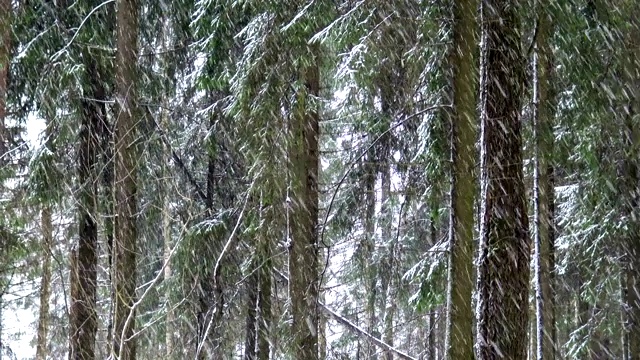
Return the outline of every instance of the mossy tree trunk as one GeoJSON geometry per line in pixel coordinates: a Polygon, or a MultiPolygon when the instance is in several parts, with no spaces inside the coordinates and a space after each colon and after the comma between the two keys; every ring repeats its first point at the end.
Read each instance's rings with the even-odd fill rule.
{"type": "Polygon", "coordinates": [[[449,238],[449,256],[447,302],[447,322],[445,350],[448,359],[473,359],[473,327],[472,292],[474,282],[473,255],[474,203],[476,195],[475,174],[475,167],[477,156],[475,145],[477,138],[476,93],[477,73],[474,58],[477,46],[476,25],[477,0],[465,0],[454,3],[453,46],[451,50],[453,77],[453,107],[450,118],[451,130],[451,204],[449,238]]]}

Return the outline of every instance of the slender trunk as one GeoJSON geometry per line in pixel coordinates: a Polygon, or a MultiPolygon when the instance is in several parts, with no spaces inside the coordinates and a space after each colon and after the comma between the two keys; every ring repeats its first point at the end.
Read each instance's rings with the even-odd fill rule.
{"type": "Polygon", "coordinates": [[[438,360],[443,359],[445,354],[444,349],[444,338],[446,337],[444,320],[445,316],[442,312],[446,310],[441,306],[439,306],[436,311],[435,315],[434,330],[434,349],[435,347],[434,355],[434,359],[438,360]]]}
{"type": "Polygon", "coordinates": [[[522,324],[529,324],[528,299],[529,295],[530,251],[531,246],[528,228],[528,218],[523,177],[522,140],[520,116],[523,89],[524,61],[520,44],[520,10],[515,2],[506,0],[484,0],[482,8],[484,38],[484,84],[482,100],[482,142],[481,163],[483,208],[481,222],[481,249],[478,272],[478,359],[506,358],[511,359],[523,359],[527,357],[527,327],[522,324]]]}
{"type": "Polygon", "coordinates": [[[9,66],[11,58],[11,34],[12,2],[11,0],[0,0],[0,165],[7,164],[8,140],[8,135],[5,122],[6,116],[6,110],[7,94],[9,86],[9,66]]]}
{"type": "MultiPolygon", "coordinates": [[[[108,276],[108,285],[110,288],[110,298],[115,299],[112,275],[113,277],[113,250],[114,228],[114,157],[113,129],[112,125],[105,115],[102,120],[100,132],[101,138],[101,153],[103,169],[102,171],[101,200],[99,204],[104,220],[103,224],[104,228],[104,236],[106,240],[107,265],[110,270],[108,276]]],[[[107,329],[107,344],[112,344],[113,326],[113,316],[108,320],[107,329]]],[[[110,313],[113,314],[113,302],[110,302],[110,313]]]]}
{"type": "MultiPolygon", "coordinates": [[[[373,152],[369,151],[367,155],[367,159],[365,180],[365,235],[364,254],[363,254],[365,278],[365,291],[367,295],[366,313],[367,329],[368,333],[379,337],[377,329],[376,303],[377,299],[377,267],[374,262],[375,240],[375,218],[376,196],[375,188],[376,174],[375,158],[373,152]]],[[[366,341],[365,350],[365,359],[377,360],[377,350],[375,345],[370,341],[366,341]]]]}
{"type": "MultiPolygon", "coordinates": [[[[172,198],[170,182],[165,180],[162,182],[163,200],[162,219],[164,251],[163,257],[165,265],[163,279],[166,284],[165,289],[166,316],[164,324],[165,330],[165,358],[168,359],[176,358],[175,352],[174,339],[175,313],[174,315],[172,296],[172,286],[168,285],[173,273],[171,254],[173,243],[172,239],[171,214],[171,204],[172,198]]],[[[161,164],[163,180],[171,177],[169,165],[172,159],[171,148],[169,143],[163,143],[162,166],[161,164]]],[[[168,131],[170,125],[169,102],[169,95],[165,95],[162,100],[163,104],[162,115],[161,120],[162,132],[168,131]]],[[[161,46],[162,51],[166,52],[170,48],[166,42],[170,42],[170,36],[167,28],[170,24],[165,24],[162,31],[161,46]]],[[[171,77],[167,70],[164,76],[171,77]]]]}
{"type": "Polygon", "coordinates": [[[136,127],[138,113],[137,104],[136,81],[138,29],[138,4],[136,0],[116,0],[116,26],[117,48],[115,65],[116,69],[116,93],[117,113],[114,131],[115,141],[114,206],[115,222],[114,226],[113,263],[113,274],[112,279],[114,291],[113,354],[120,360],[134,360],[136,356],[136,342],[133,337],[135,324],[135,311],[133,307],[136,297],[136,258],[138,233],[136,224],[137,212],[137,181],[138,141],[136,127]]]}
{"type": "MultiPolygon", "coordinates": [[[[392,280],[386,297],[387,301],[387,308],[385,312],[385,316],[384,323],[385,328],[383,340],[385,343],[392,347],[394,346],[394,319],[397,307],[394,297],[395,281],[392,280]]],[[[385,351],[385,360],[394,360],[393,352],[389,351],[385,351]]]]}
{"type": "MultiPolygon", "coordinates": [[[[319,359],[322,360],[326,359],[327,355],[327,340],[326,335],[327,323],[327,319],[326,315],[322,312],[320,312],[318,322],[318,335],[319,359]]],[[[320,267],[318,270],[319,272],[323,268],[325,263],[326,263],[327,257],[326,251],[322,250],[319,254],[319,263],[320,267]]],[[[324,304],[326,301],[324,289],[324,284],[323,285],[322,280],[319,284],[319,301],[324,304]]],[[[325,280],[327,279],[320,279],[325,280]]]]}
{"type": "Polygon", "coordinates": [[[45,360],[47,355],[47,346],[49,314],[49,301],[51,290],[51,256],[53,244],[53,230],[51,208],[49,205],[45,205],[41,212],[42,238],[43,236],[42,247],[43,252],[42,259],[42,273],[40,293],[40,303],[37,336],[36,360],[45,360]]]}
{"type": "MultiPolygon", "coordinates": [[[[392,238],[392,222],[391,201],[390,197],[391,193],[391,188],[390,143],[388,134],[381,139],[384,153],[381,180],[381,224],[382,243],[387,243],[387,253],[384,260],[380,275],[381,275],[382,291],[384,298],[383,304],[384,310],[382,314],[384,329],[382,340],[390,346],[393,347],[394,334],[393,329],[393,324],[395,312],[395,273],[395,239],[392,238]]],[[[385,360],[393,360],[393,352],[385,350],[383,354],[385,360]]],[[[383,99],[383,109],[385,107],[383,99]]]]}
{"type": "Polygon", "coordinates": [[[293,170],[291,180],[293,197],[290,222],[292,239],[289,251],[289,262],[291,289],[290,293],[293,319],[292,326],[292,353],[297,360],[311,360],[318,359],[318,303],[319,281],[318,254],[318,185],[319,151],[318,145],[319,129],[319,115],[317,109],[306,106],[308,99],[319,96],[319,68],[315,62],[303,69],[302,74],[306,87],[305,97],[292,120],[291,132],[292,136],[291,163],[293,170]]]}
{"type": "MultiPolygon", "coordinates": [[[[428,230],[421,236],[428,237],[429,241],[425,250],[432,248],[438,242],[438,228],[437,224],[438,218],[436,212],[434,210],[440,204],[440,194],[433,189],[429,198],[429,207],[423,216],[429,218],[428,230]]],[[[437,321],[436,314],[436,308],[432,308],[427,315],[427,336],[425,345],[426,349],[425,360],[433,359],[437,359],[437,344],[436,321],[437,321]]]]}
{"type": "MultiPolygon", "coordinates": [[[[175,320],[175,316],[173,312],[173,304],[171,300],[171,287],[167,286],[165,291],[166,303],[166,308],[167,314],[165,318],[164,328],[165,334],[165,349],[166,359],[170,359],[173,358],[174,349],[173,328],[175,320]]],[[[169,210],[167,205],[165,202],[165,207],[163,215],[164,249],[164,260],[166,264],[164,270],[164,281],[166,282],[171,280],[172,273],[171,260],[171,238],[169,216],[169,210]]]]}
{"type": "Polygon", "coordinates": [[[270,360],[270,345],[272,314],[272,258],[271,243],[268,238],[264,237],[261,240],[262,247],[261,252],[261,262],[262,266],[259,270],[259,282],[258,305],[259,316],[257,339],[258,352],[257,357],[258,360],[270,360]]]}
{"type": "Polygon", "coordinates": [[[256,344],[257,336],[256,331],[258,311],[257,310],[257,305],[259,289],[260,273],[260,269],[255,267],[260,266],[260,261],[256,258],[252,263],[250,270],[253,273],[248,277],[246,285],[246,302],[245,329],[244,360],[257,360],[256,344]]]}
{"type": "Polygon", "coordinates": [[[445,345],[446,359],[474,359],[472,329],[474,317],[472,307],[473,271],[473,245],[475,185],[475,167],[477,155],[475,149],[477,134],[476,126],[475,93],[476,74],[474,57],[476,42],[475,20],[477,5],[477,0],[456,1],[454,7],[454,44],[452,49],[453,85],[453,109],[450,122],[451,126],[451,204],[449,238],[449,255],[447,305],[448,314],[445,345]]]}
{"type": "MultiPolygon", "coordinates": [[[[165,192],[164,207],[162,216],[163,220],[164,256],[165,267],[163,276],[166,283],[172,279],[171,253],[172,243],[170,213],[169,192],[167,188],[165,188],[165,192]]],[[[173,310],[173,306],[171,293],[172,291],[171,286],[166,286],[165,291],[166,306],[165,333],[165,349],[166,359],[170,359],[174,357],[174,328],[175,316],[173,310]]],[[[164,165],[166,170],[166,164],[168,164],[169,158],[168,152],[166,152],[164,165]]]]}
{"type": "Polygon", "coordinates": [[[629,336],[628,332],[626,328],[626,295],[627,291],[626,284],[626,274],[624,270],[622,270],[619,275],[620,283],[620,299],[621,309],[620,313],[621,317],[621,329],[622,329],[620,338],[621,340],[621,360],[629,360],[629,356],[628,352],[629,348],[629,336]]]}

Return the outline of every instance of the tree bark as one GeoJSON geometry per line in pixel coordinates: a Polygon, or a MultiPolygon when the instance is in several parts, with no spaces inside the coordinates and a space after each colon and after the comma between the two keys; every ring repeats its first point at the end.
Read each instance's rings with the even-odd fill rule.
{"type": "Polygon", "coordinates": [[[89,87],[87,100],[82,100],[82,117],[79,137],[78,156],[78,178],[79,186],[77,203],[79,219],[78,240],[75,257],[75,266],[71,270],[78,283],[71,286],[70,330],[71,330],[69,359],[94,359],[97,328],[96,300],[97,278],[97,264],[98,260],[97,251],[98,244],[97,213],[97,186],[98,180],[97,169],[98,165],[97,156],[99,149],[98,141],[100,134],[100,127],[106,114],[104,104],[93,99],[101,100],[105,99],[105,91],[98,74],[95,62],[90,59],[89,54],[85,54],[87,59],[85,65],[89,87]]]}
{"type": "Polygon", "coordinates": [[[447,303],[447,311],[448,317],[446,326],[445,357],[449,359],[473,359],[473,323],[472,296],[474,272],[473,260],[474,203],[476,194],[475,175],[476,154],[475,145],[477,137],[475,99],[475,86],[477,79],[474,57],[476,45],[476,24],[477,0],[465,0],[454,2],[454,22],[453,29],[454,43],[451,52],[453,76],[453,109],[451,115],[451,204],[449,238],[449,257],[447,303]]]}
{"type": "MultiPolygon", "coordinates": [[[[175,316],[173,310],[173,304],[171,300],[171,290],[168,286],[165,291],[166,303],[165,336],[165,348],[166,358],[170,359],[174,357],[174,333],[173,335],[174,328],[175,316]]],[[[163,212],[164,251],[164,260],[166,264],[164,271],[164,281],[170,281],[172,277],[171,254],[171,240],[169,216],[169,206],[165,203],[165,208],[163,212]]]]}
{"type": "Polygon", "coordinates": [[[136,342],[133,338],[135,323],[135,311],[133,307],[136,297],[136,258],[138,233],[136,224],[137,212],[137,162],[139,158],[137,146],[137,118],[139,114],[137,106],[136,75],[138,44],[138,4],[136,0],[116,0],[116,26],[117,48],[115,67],[116,67],[116,95],[117,113],[114,131],[115,140],[114,205],[115,222],[114,226],[113,263],[113,273],[112,280],[114,289],[113,354],[120,360],[134,360],[136,356],[136,342]]]}
{"type": "MultiPolygon", "coordinates": [[[[164,258],[165,265],[164,272],[164,281],[167,282],[171,280],[172,276],[171,256],[172,244],[170,205],[170,193],[168,185],[165,185],[165,192],[164,207],[162,215],[163,222],[164,258]]],[[[173,303],[171,294],[172,290],[170,286],[166,286],[165,291],[166,306],[165,333],[165,351],[166,359],[174,358],[174,327],[175,317],[173,309],[173,303]]],[[[165,152],[164,166],[165,175],[168,175],[167,167],[170,157],[168,149],[165,152]]]]}
{"type": "Polygon", "coordinates": [[[555,320],[555,296],[554,273],[555,262],[554,253],[555,234],[554,227],[554,189],[553,178],[554,166],[552,161],[553,155],[553,120],[555,109],[555,101],[551,86],[553,70],[552,51],[550,44],[552,32],[552,24],[549,12],[549,4],[543,0],[538,0],[538,12],[539,18],[536,48],[534,55],[534,128],[535,150],[534,183],[534,236],[536,261],[535,265],[536,315],[536,357],[540,360],[555,360],[555,345],[556,341],[555,320]]]}
{"type": "Polygon", "coordinates": [[[7,111],[7,98],[9,83],[9,71],[11,56],[11,19],[13,15],[12,10],[12,0],[0,0],[0,165],[7,164],[8,140],[8,135],[5,122],[7,111]]]}
{"type": "Polygon", "coordinates": [[[258,316],[257,339],[257,360],[270,360],[270,340],[271,335],[272,311],[272,254],[270,241],[267,237],[263,237],[260,241],[262,246],[261,253],[261,266],[259,270],[258,316]]]}
{"type": "MultiPolygon", "coordinates": [[[[318,140],[319,134],[319,115],[315,104],[308,105],[318,95],[320,90],[318,60],[313,58],[310,65],[301,70],[301,74],[307,91],[299,96],[301,102],[292,119],[291,130],[292,137],[291,162],[293,173],[291,178],[292,195],[290,227],[292,237],[289,252],[289,265],[291,281],[290,293],[293,319],[291,330],[293,338],[292,347],[292,355],[299,360],[318,360],[318,304],[319,282],[318,253],[318,180],[319,158],[318,140]]],[[[311,50],[310,55],[316,57],[311,50]]]]}
{"type": "Polygon", "coordinates": [[[258,265],[258,261],[253,261],[253,265],[251,268],[252,274],[248,277],[246,287],[247,292],[246,295],[247,297],[245,321],[245,338],[244,353],[243,360],[254,360],[257,358],[256,345],[257,336],[256,332],[257,320],[257,305],[259,282],[259,271],[261,270],[254,268],[258,265]]]}
{"type": "Polygon", "coordinates": [[[502,0],[483,0],[482,6],[483,26],[483,80],[481,113],[481,177],[483,205],[481,223],[481,253],[479,258],[477,355],[479,359],[523,359],[527,357],[527,326],[529,319],[528,303],[531,243],[528,228],[528,218],[523,177],[522,140],[520,116],[524,76],[524,61],[521,47],[519,8],[516,1],[502,0]]]}
{"type": "MultiPolygon", "coordinates": [[[[374,254],[376,246],[375,221],[376,194],[375,189],[375,184],[377,176],[375,161],[375,157],[372,151],[368,151],[367,156],[365,183],[365,217],[364,222],[365,232],[363,261],[364,261],[363,267],[365,280],[365,291],[367,295],[366,311],[367,331],[375,336],[377,332],[377,323],[376,302],[378,297],[377,290],[377,266],[374,262],[374,254]]],[[[377,360],[377,350],[376,345],[366,340],[365,347],[365,359],[377,360]]]]}
{"type": "MultiPolygon", "coordinates": [[[[392,239],[392,227],[391,192],[391,164],[390,135],[388,132],[381,138],[382,148],[382,162],[381,166],[382,170],[381,179],[381,218],[380,225],[382,237],[382,243],[386,244],[386,250],[380,271],[383,300],[383,309],[382,314],[384,330],[382,340],[390,346],[393,347],[394,334],[393,325],[396,307],[394,298],[395,292],[395,247],[396,239],[392,239]]],[[[390,121],[390,116],[387,104],[391,101],[383,97],[382,106],[388,121],[390,121]]],[[[393,360],[393,352],[384,349],[383,354],[385,360],[393,360]]],[[[387,124],[385,131],[389,128],[389,124],[387,124]]]]}
{"type": "Polygon", "coordinates": [[[51,208],[48,204],[43,207],[41,214],[42,242],[42,274],[40,292],[40,303],[38,324],[36,354],[36,360],[45,360],[48,352],[47,348],[48,344],[49,312],[49,302],[51,291],[51,256],[53,244],[53,228],[52,221],[51,208]]]}

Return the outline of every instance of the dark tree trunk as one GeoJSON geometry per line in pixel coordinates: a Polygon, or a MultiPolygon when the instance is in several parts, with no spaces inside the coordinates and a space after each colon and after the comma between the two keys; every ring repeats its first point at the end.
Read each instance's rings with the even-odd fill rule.
{"type": "Polygon", "coordinates": [[[78,242],[75,257],[75,266],[71,270],[78,283],[71,286],[70,331],[71,330],[69,359],[94,359],[97,324],[96,306],[98,233],[96,220],[98,195],[97,190],[97,175],[100,127],[106,115],[104,106],[105,92],[95,62],[88,60],[85,65],[87,72],[87,78],[90,87],[88,99],[99,100],[82,100],[82,115],[78,153],[78,178],[79,186],[77,203],[79,219],[78,242]]]}
{"type": "Polygon", "coordinates": [[[554,245],[555,241],[554,224],[554,190],[553,177],[554,167],[552,162],[553,154],[553,118],[555,111],[555,101],[551,85],[553,70],[551,41],[552,25],[549,10],[549,5],[546,1],[538,0],[539,18],[537,41],[535,54],[534,103],[534,128],[535,150],[534,187],[534,225],[536,264],[535,268],[536,290],[536,357],[540,360],[553,360],[555,356],[555,349],[556,337],[555,324],[554,245]]]}
{"type": "Polygon", "coordinates": [[[528,305],[531,245],[523,175],[522,144],[520,115],[523,92],[524,64],[520,33],[520,9],[517,1],[503,0],[484,0],[482,6],[484,46],[483,57],[481,120],[482,135],[481,158],[482,209],[481,226],[481,251],[479,261],[477,355],[479,359],[525,359],[527,355],[527,326],[529,319],[528,305]]]}

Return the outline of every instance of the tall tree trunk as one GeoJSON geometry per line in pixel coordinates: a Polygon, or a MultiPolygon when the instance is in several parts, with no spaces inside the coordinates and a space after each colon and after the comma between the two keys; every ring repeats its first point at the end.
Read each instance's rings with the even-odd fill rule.
{"type": "Polygon", "coordinates": [[[454,2],[454,43],[451,52],[453,76],[453,108],[450,121],[451,127],[451,204],[449,238],[449,256],[447,302],[447,323],[445,347],[446,359],[474,359],[472,294],[474,272],[473,261],[474,203],[476,194],[475,177],[476,152],[475,145],[477,137],[475,99],[475,86],[477,79],[474,57],[476,46],[476,24],[477,0],[466,0],[454,2]]]}
{"type": "Polygon", "coordinates": [[[115,143],[114,202],[115,214],[113,256],[113,273],[112,280],[114,289],[113,354],[120,360],[134,360],[136,356],[136,342],[133,338],[135,323],[135,311],[133,307],[136,297],[136,258],[138,233],[136,224],[137,212],[137,164],[138,158],[137,117],[139,113],[137,106],[136,75],[138,44],[138,4],[136,0],[116,0],[116,25],[117,47],[115,66],[116,70],[116,91],[117,115],[114,129],[115,143]]]}
{"type": "Polygon", "coordinates": [[[36,354],[36,360],[45,360],[47,355],[49,316],[49,302],[51,291],[51,258],[53,243],[53,230],[51,209],[51,205],[45,204],[41,212],[42,246],[42,274],[40,292],[40,303],[38,324],[36,354]]]}
{"type": "MultiPolygon", "coordinates": [[[[171,281],[173,273],[171,254],[173,244],[172,240],[171,225],[171,191],[168,182],[164,181],[164,193],[162,217],[163,231],[163,256],[165,264],[163,278],[165,283],[171,281]]],[[[165,328],[165,355],[166,359],[176,358],[174,342],[174,336],[175,316],[173,308],[172,293],[172,287],[167,285],[165,289],[166,315],[164,324],[165,328]]],[[[163,164],[162,166],[165,179],[170,177],[168,167],[171,157],[171,149],[165,144],[163,164]]],[[[168,115],[165,111],[163,119],[164,128],[166,129],[168,124],[168,115]]]]}
{"type": "MultiPolygon", "coordinates": [[[[171,231],[169,197],[168,191],[164,202],[163,217],[164,257],[165,266],[163,276],[165,282],[170,281],[172,277],[171,254],[172,242],[171,231]]],[[[175,318],[171,293],[171,287],[167,286],[165,290],[166,304],[165,334],[165,353],[166,359],[174,358],[174,326],[175,318]]]]}
{"type": "MultiPolygon", "coordinates": [[[[114,169],[114,139],[113,126],[105,116],[102,120],[100,132],[101,138],[101,157],[103,166],[101,184],[101,199],[99,203],[100,210],[103,215],[104,236],[106,241],[107,265],[110,270],[108,276],[108,285],[110,288],[110,298],[115,299],[113,279],[113,263],[114,215],[114,169]]],[[[108,320],[107,327],[107,343],[112,345],[113,325],[113,316],[108,320]]],[[[114,304],[112,300],[110,305],[112,314],[114,304]]]]}
{"type": "Polygon", "coordinates": [[[556,341],[555,322],[554,249],[554,192],[553,177],[554,167],[552,162],[553,152],[553,120],[555,108],[555,101],[551,86],[553,70],[552,51],[550,44],[552,28],[548,1],[538,0],[538,14],[539,18],[536,50],[534,54],[534,128],[535,150],[534,185],[534,215],[535,268],[536,314],[536,358],[540,360],[555,360],[555,345],[556,341]]]}
{"type": "Polygon", "coordinates": [[[69,359],[94,359],[97,328],[96,299],[98,255],[97,257],[98,235],[96,218],[97,212],[97,169],[98,165],[97,156],[99,148],[98,139],[100,135],[100,127],[106,114],[104,104],[99,101],[105,99],[105,91],[98,74],[95,62],[87,60],[85,65],[90,88],[88,99],[95,99],[100,100],[82,100],[82,115],[78,153],[78,179],[79,183],[78,198],[79,230],[75,258],[75,266],[71,270],[78,283],[71,286],[70,327],[71,331],[69,359]]]}
{"type": "MultiPolygon", "coordinates": [[[[378,295],[377,292],[377,266],[374,262],[375,242],[375,215],[376,199],[375,184],[377,176],[375,161],[375,157],[372,151],[367,151],[367,158],[365,180],[365,216],[364,223],[365,239],[363,259],[364,263],[365,291],[367,295],[366,304],[366,313],[367,329],[368,333],[378,337],[376,303],[378,295]]],[[[365,359],[377,360],[377,346],[368,340],[365,345],[365,359]]]]}
{"type": "Polygon", "coordinates": [[[519,9],[516,2],[508,0],[483,0],[482,7],[484,45],[483,52],[484,59],[481,115],[481,171],[483,208],[481,222],[481,250],[478,273],[478,359],[523,359],[527,357],[527,326],[529,319],[528,304],[531,243],[528,228],[528,218],[523,177],[522,140],[520,116],[523,89],[524,61],[521,48],[519,9]]]}
{"type": "Polygon", "coordinates": [[[319,132],[319,114],[315,104],[309,105],[311,99],[317,97],[320,90],[318,60],[313,59],[311,64],[302,69],[301,73],[307,91],[299,97],[304,97],[292,118],[291,131],[292,136],[291,163],[293,170],[291,179],[292,197],[290,226],[292,238],[289,251],[289,263],[291,288],[290,292],[293,320],[291,329],[293,338],[292,355],[299,360],[318,360],[318,321],[319,313],[318,304],[319,282],[318,251],[318,186],[319,152],[318,144],[319,132]]]}
{"type": "Polygon", "coordinates": [[[9,83],[9,71],[11,56],[11,34],[12,2],[11,0],[0,0],[0,165],[7,164],[8,143],[8,135],[5,122],[7,110],[7,95],[9,83]]]}
{"type": "MultiPolygon", "coordinates": [[[[381,139],[383,150],[383,155],[381,167],[382,172],[381,177],[381,220],[380,225],[382,238],[381,241],[387,247],[380,273],[381,279],[381,290],[383,298],[383,309],[382,314],[384,330],[382,340],[389,345],[393,347],[394,334],[393,329],[393,324],[395,312],[395,273],[395,239],[392,238],[392,218],[393,216],[391,208],[391,167],[390,134],[387,132],[381,139]]],[[[389,101],[383,97],[382,104],[383,110],[389,119],[390,116],[387,105],[389,101]]],[[[393,360],[393,352],[384,349],[383,355],[385,360],[393,360]]],[[[387,125],[385,131],[387,130],[389,125],[387,125]]]]}

